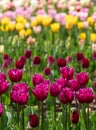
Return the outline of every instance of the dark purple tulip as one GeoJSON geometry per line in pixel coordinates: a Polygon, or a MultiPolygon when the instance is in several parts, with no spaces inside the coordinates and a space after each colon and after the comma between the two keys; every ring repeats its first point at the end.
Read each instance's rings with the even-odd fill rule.
{"type": "Polygon", "coordinates": [[[32,52],[31,50],[26,50],[24,55],[26,55],[24,56],[28,59],[30,59],[32,52]]]}
{"type": "Polygon", "coordinates": [[[35,56],[33,60],[33,64],[35,65],[39,65],[41,62],[41,57],[39,56],[35,56]]]}
{"type": "Polygon", "coordinates": [[[26,57],[25,56],[21,56],[19,60],[23,63],[24,66],[26,63],[26,57]]]}
{"type": "Polygon", "coordinates": [[[72,112],[71,117],[71,121],[74,125],[75,124],[79,122],[79,112],[76,110],[72,112]]]}
{"type": "Polygon", "coordinates": [[[82,60],[82,67],[84,68],[88,68],[89,66],[89,59],[84,57],[82,60]]]}
{"type": "Polygon", "coordinates": [[[44,72],[46,76],[49,76],[51,73],[51,71],[49,67],[45,67],[47,68],[44,68],[44,72]]]}
{"type": "Polygon", "coordinates": [[[84,56],[82,52],[80,52],[76,54],[76,58],[78,62],[82,62],[80,61],[82,60],[84,56]]]}
{"type": "Polygon", "coordinates": [[[55,62],[53,61],[55,61],[53,56],[49,56],[47,59],[48,64],[51,65],[55,62]]]}
{"type": "Polygon", "coordinates": [[[59,68],[62,67],[66,66],[66,60],[63,58],[58,58],[57,60],[57,64],[59,68]]]}
{"type": "Polygon", "coordinates": [[[29,115],[29,122],[30,126],[34,128],[38,126],[39,124],[39,119],[37,115],[36,114],[33,114],[29,115]]]}
{"type": "Polygon", "coordinates": [[[23,69],[24,65],[22,62],[23,61],[17,60],[15,64],[16,68],[19,69],[23,69]]]}

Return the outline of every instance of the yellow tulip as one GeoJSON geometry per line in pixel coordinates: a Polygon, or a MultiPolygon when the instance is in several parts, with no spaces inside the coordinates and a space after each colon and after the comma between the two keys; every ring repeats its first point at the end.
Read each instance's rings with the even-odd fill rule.
{"type": "Polygon", "coordinates": [[[51,24],[52,20],[53,19],[49,16],[47,16],[43,18],[42,23],[43,26],[49,26],[51,24]]]}
{"type": "Polygon", "coordinates": [[[1,25],[0,30],[4,32],[5,30],[3,25],[1,25]]]}
{"type": "Polygon", "coordinates": [[[66,15],[65,17],[66,23],[65,27],[67,28],[65,29],[69,29],[68,30],[72,28],[73,26],[77,24],[78,18],[76,16],[66,15]]]}
{"type": "Polygon", "coordinates": [[[9,25],[6,25],[5,28],[5,32],[8,32],[10,30],[9,25]]]}
{"type": "Polygon", "coordinates": [[[92,26],[94,23],[94,19],[92,17],[88,17],[87,20],[87,22],[90,23],[88,24],[92,26]]]}
{"type": "Polygon", "coordinates": [[[60,24],[58,23],[54,23],[50,25],[52,33],[53,32],[58,32],[60,29],[60,24]]]}
{"type": "Polygon", "coordinates": [[[21,37],[25,37],[26,35],[26,30],[23,29],[19,31],[19,34],[21,37]]]}
{"type": "Polygon", "coordinates": [[[41,15],[37,15],[36,18],[37,23],[40,24],[42,23],[43,17],[41,15]]]}
{"type": "Polygon", "coordinates": [[[31,26],[33,27],[38,25],[36,24],[38,24],[36,19],[35,19],[31,21],[31,26]]]}
{"type": "Polygon", "coordinates": [[[2,25],[1,24],[0,30],[4,32],[8,32],[9,30],[9,25],[4,25],[6,26],[2,25]]]}
{"type": "Polygon", "coordinates": [[[20,31],[20,30],[24,29],[24,24],[19,22],[17,23],[16,24],[16,30],[20,31]]]}
{"type": "Polygon", "coordinates": [[[96,42],[96,34],[95,33],[91,33],[90,35],[90,39],[92,42],[96,42]]]}
{"type": "Polygon", "coordinates": [[[74,26],[70,23],[66,23],[65,27],[68,31],[69,30],[74,26]]]}
{"type": "Polygon", "coordinates": [[[77,23],[78,29],[83,29],[84,27],[84,23],[83,22],[79,22],[77,23]]]}
{"type": "Polygon", "coordinates": [[[27,28],[26,32],[26,36],[28,36],[32,34],[32,32],[31,28],[27,28]]]}
{"type": "Polygon", "coordinates": [[[86,38],[86,34],[85,33],[81,33],[79,36],[80,40],[85,40],[86,38]]]}
{"type": "Polygon", "coordinates": [[[1,24],[7,25],[8,23],[9,25],[10,19],[6,17],[5,17],[4,16],[1,20],[1,24]]]}
{"type": "Polygon", "coordinates": [[[10,31],[14,31],[15,29],[15,24],[14,23],[10,23],[9,26],[10,31]]]}

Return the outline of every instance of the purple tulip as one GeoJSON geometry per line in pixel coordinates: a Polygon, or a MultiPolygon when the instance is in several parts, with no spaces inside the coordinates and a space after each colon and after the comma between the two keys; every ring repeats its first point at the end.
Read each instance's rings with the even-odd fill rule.
{"type": "Polygon", "coordinates": [[[73,78],[74,70],[74,68],[73,67],[69,68],[66,66],[67,67],[62,67],[60,68],[60,72],[63,78],[69,80],[73,78]]]}
{"type": "Polygon", "coordinates": [[[56,82],[54,82],[54,83],[50,85],[50,94],[55,97],[59,96],[61,89],[61,85],[56,82]]]}
{"type": "Polygon", "coordinates": [[[76,74],[76,78],[78,81],[81,87],[85,87],[87,84],[89,80],[89,74],[85,72],[81,72],[81,73],[76,74]]]}
{"type": "Polygon", "coordinates": [[[77,79],[73,79],[69,80],[69,87],[74,91],[78,91],[80,89],[80,85],[77,79]]]}
{"type": "Polygon", "coordinates": [[[69,88],[63,88],[60,94],[60,101],[65,104],[70,103],[73,101],[74,97],[73,91],[69,88]]]}
{"type": "Polygon", "coordinates": [[[94,96],[95,96],[91,88],[85,88],[81,89],[77,92],[76,97],[80,103],[90,103],[94,100],[94,96]]]}
{"type": "Polygon", "coordinates": [[[38,73],[36,75],[35,73],[32,77],[32,82],[34,86],[38,85],[44,81],[43,75],[42,75],[38,73]]]}
{"type": "Polygon", "coordinates": [[[18,84],[17,82],[12,88],[11,92],[10,93],[10,97],[11,101],[19,104],[22,105],[27,103],[29,96],[29,86],[27,86],[25,82],[18,84]]]}
{"type": "Polygon", "coordinates": [[[49,90],[49,84],[41,83],[40,84],[35,86],[35,87],[32,91],[33,94],[37,100],[42,101],[43,101],[47,98],[49,90]]]}
{"type": "Polygon", "coordinates": [[[4,73],[0,73],[0,94],[4,94],[8,89],[10,85],[6,78],[6,75],[4,73]]]}
{"type": "Polygon", "coordinates": [[[19,82],[22,78],[23,74],[23,70],[15,68],[8,70],[8,74],[11,81],[14,82],[19,82]]]}

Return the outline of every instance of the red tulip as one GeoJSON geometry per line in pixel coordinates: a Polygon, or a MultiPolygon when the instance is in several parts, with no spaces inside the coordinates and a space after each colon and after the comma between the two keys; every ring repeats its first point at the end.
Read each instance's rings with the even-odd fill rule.
{"type": "Polygon", "coordinates": [[[29,116],[29,123],[32,128],[33,126],[33,128],[38,126],[39,124],[39,119],[37,115],[36,114],[32,114],[30,115],[29,116]]]}
{"type": "Polygon", "coordinates": [[[78,123],[79,119],[79,114],[77,110],[76,110],[72,112],[71,117],[71,122],[75,124],[78,123]]]}

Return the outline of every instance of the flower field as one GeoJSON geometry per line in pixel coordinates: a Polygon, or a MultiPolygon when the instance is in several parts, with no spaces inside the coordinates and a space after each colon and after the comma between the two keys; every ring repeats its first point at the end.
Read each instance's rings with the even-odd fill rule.
{"type": "Polygon", "coordinates": [[[40,1],[28,0],[27,2],[23,0],[17,2],[16,0],[1,0],[0,7],[0,130],[96,130],[96,13],[96,9],[93,1],[89,0],[85,2],[84,0],[56,0],[38,0],[40,1]]]}

